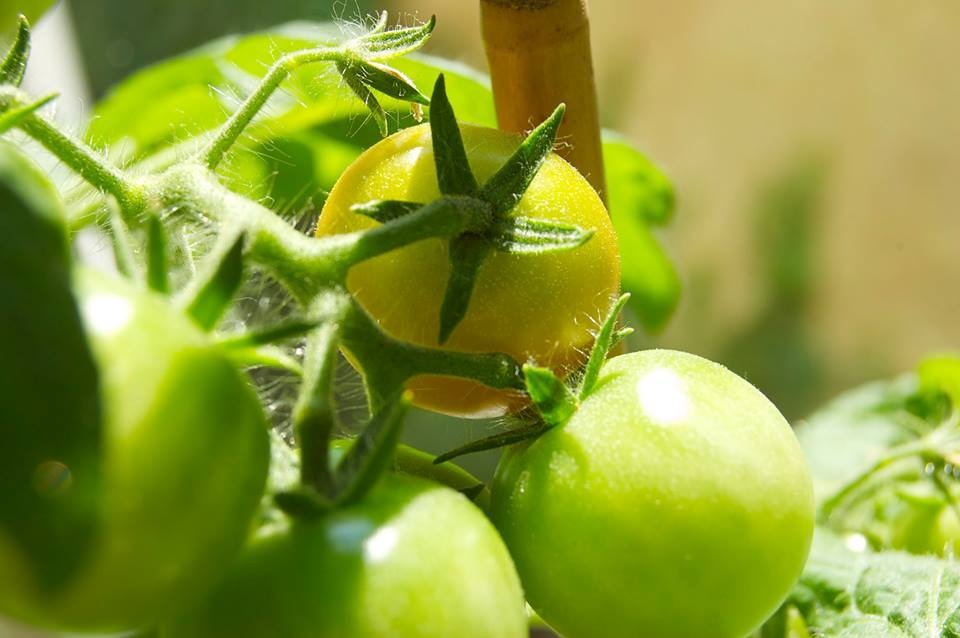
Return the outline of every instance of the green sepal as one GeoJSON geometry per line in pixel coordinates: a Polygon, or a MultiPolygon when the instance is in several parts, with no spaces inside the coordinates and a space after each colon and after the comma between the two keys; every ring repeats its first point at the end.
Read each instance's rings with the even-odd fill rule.
{"type": "Polygon", "coordinates": [[[367,492],[391,466],[405,417],[411,402],[411,395],[406,392],[398,392],[387,400],[382,409],[372,416],[360,435],[338,464],[334,472],[334,483],[337,503],[344,504],[355,502],[364,496],[367,492]]]}
{"type": "Polygon", "coordinates": [[[60,93],[51,93],[29,104],[13,108],[0,115],[0,135],[16,127],[32,114],[58,97],[60,93]]]}
{"type": "Polygon", "coordinates": [[[524,364],[523,370],[527,391],[534,406],[544,422],[550,426],[560,425],[568,420],[576,411],[579,405],[578,397],[548,368],[539,367],[529,364],[524,364]]]}
{"type": "Polygon", "coordinates": [[[377,125],[380,132],[381,136],[386,137],[389,133],[389,129],[386,114],[382,106],[373,94],[354,72],[350,71],[350,67],[347,63],[339,62],[335,65],[347,85],[363,103],[367,108],[377,125]]]}
{"type": "Polygon", "coordinates": [[[395,99],[425,105],[431,104],[429,98],[420,92],[416,85],[406,76],[397,70],[385,65],[361,60],[355,60],[344,66],[345,72],[356,74],[357,79],[368,87],[395,99]]]}
{"type": "Polygon", "coordinates": [[[493,232],[493,243],[498,251],[515,254],[541,254],[574,249],[586,243],[594,234],[593,229],[587,230],[575,225],[522,217],[508,217],[496,223],[493,232]]]}
{"type": "Polygon", "coordinates": [[[419,203],[396,200],[377,200],[361,204],[356,204],[351,207],[352,212],[363,215],[381,223],[386,223],[410,214],[423,207],[423,204],[419,203]]]}
{"type": "Polygon", "coordinates": [[[480,266],[491,251],[490,241],[480,236],[465,234],[451,240],[449,244],[450,271],[440,313],[439,342],[444,344],[465,315],[468,308],[480,266]]]}
{"type": "Polygon", "coordinates": [[[133,248],[133,241],[126,223],[117,207],[111,205],[107,221],[111,246],[117,271],[127,278],[134,279],[140,277],[133,248]]]}
{"type": "Polygon", "coordinates": [[[528,135],[514,153],[494,175],[486,182],[481,190],[481,197],[493,205],[495,215],[501,216],[512,210],[535,177],[541,166],[553,148],[566,107],[561,103],[551,115],[528,135]]]}
{"type": "Polygon", "coordinates": [[[26,69],[30,51],[31,37],[29,23],[25,16],[19,15],[17,33],[11,46],[0,66],[0,84],[11,85],[19,87],[22,82],[26,69]]]}
{"type": "Polygon", "coordinates": [[[440,464],[468,454],[495,449],[511,445],[530,439],[536,438],[551,428],[551,426],[541,421],[538,421],[473,441],[437,456],[434,460],[433,464],[440,464]]]}
{"type": "Polygon", "coordinates": [[[384,10],[379,13],[376,21],[373,27],[368,31],[367,36],[371,35],[384,32],[386,29],[388,22],[388,12],[384,10]]]}
{"type": "Polygon", "coordinates": [[[436,17],[432,15],[427,22],[417,27],[397,29],[386,31],[381,24],[385,25],[385,15],[381,14],[380,21],[371,32],[357,39],[357,41],[362,48],[363,56],[366,60],[375,60],[401,56],[415,51],[424,45],[436,26],[436,17]]]}
{"type": "Polygon", "coordinates": [[[602,367],[612,347],[631,332],[616,331],[616,325],[622,310],[630,298],[630,293],[625,293],[614,303],[607,315],[597,335],[577,391],[577,397],[581,400],[585,399],[593,389],[599,376],[602,367]]]}
{"type": "Polygon", "coordinates": [[[212,330],[229,307],[234,295],[242,282],[243,274],[243,253],[246,234],[240,233],[225,252],[218,255],[215,265],[197,287],[186,305],[186,312],[200,328],[208,332],[212,330]]]}
{"type": "Polygon", "coordinates": [[[282,349],[271,345],[243,348],[227,348],[224,353],[239,367],[259,367],[283,370],[299,377],[303,377],[303,369],[300,363],[282,349]]]}
{"type": "Polygon", "coordinates": [[[440,74],[437,79],[432,94],[430,113],[431,134],[438,185],[441,194],[475,196],[480,190],[470,167],[460,130],[452,107],[446,94],[444,75],[440,74]]]}
{"type": "Polygon", "coordinates": [[[325,515],[331,511],[335,505],[332,501],[314,490],[303,487],[298,487],[294,489],[276,493],[273,497],[274,505],[289,516],[296,519],[304,519],[317,518],[325,515]]]}
{"type": "Polygon", "coordinates": [[[146,281],[149,288],[159,293],[164,294],[169,293],[167,246],[168,244],[166,231],[161,220],[158,215],[152,215],[149,219],[147,226],[147,247],[146,251],[147,257],[146,281]]]}
{"type": "Polygon", "coordinates": [[[314,320],[299,319],[236,335],[223,336],[218,340],[221,346],[234,349],[254,348],[264,345],[271,344],[302,336],[318,326],[319,322],[314,320]]]}

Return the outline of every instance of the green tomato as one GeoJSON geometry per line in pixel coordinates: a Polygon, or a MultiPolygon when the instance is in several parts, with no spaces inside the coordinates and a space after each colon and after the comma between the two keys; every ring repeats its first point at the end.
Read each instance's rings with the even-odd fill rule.
{"type": "Polygon", "coordinates": [[[287,518],[261,529],[220,587],[194,610],[159,631],[163,638],[275,637],[292,638],[519,638],[527,635],[524,599],[510,556],[490,522],[461,494],[433,483],[411,477],[392,476],[383,480],[361,502],[316,519],[291,521],[287,518]]]}
{"type": "MultiPolygon", "coordinates": [[[[586,180],[571,165],[551,153],[510,214],[571,224],[595,231],[593,237],[577,249],[542,255],[492,253],[481,266],[467,313],[442,347],[459,352],[505,352],[518,361],[533,361],[565,375],[580,364],[594,337],[592,332],[619,290],[620,262],[616,236],[603,203],[586,180]]],[[[386,332],[405,341],[436,348],[440,310],[449,274],[448,241],[430,238],[364,262],[349,270],[348,289],[386,332]]],[[[384,198],[428,203],[439,197],[430,126],[422,125],[401,131],[368,149],[343,173],[329,195],[318,222],[317,236],[334,235],[376,226],[372,219],[351,211],[351,205],[384,198]]],[[[472,417],[501,415],[526,403],[521,393],[491,389],[470,380],[422,375],[408,384],[417,405],[449,414],[472,417]]],[[[481,185],[491,177],[517,148],[523,138],[493,129],[464,125],[460,126],[470,166],[481,185]]]]}
{"type": "Polygon", "coordinates": [[[0,611],[35,624],[74,630],[114,631],[146,626],[208,589],[241,550],[263,490],[269,457],[268,427],[257,396],[243,375],[212,342],[165,298],[133,288],[131,284],[86,270],[77,276],[78,302],[99,372],[103,415],[102,484],[98,497],[97,536],[75,577],[55,592],[42,592],[30,574],[30,567],[0,535],[0,611]]]}
{"type": "Polygon", "coordinates": [[[510,448],[501,460],[492,485],[491,516],[512,553],[532,608],[567,638],[646,636],[658,638],[743,638],[776,610],[803,569],[813,535],[814,507],[811,477],[794,434],[780,413],[757,389],[722,366],[690,354],[659,350],[618,356],[605,363],[595,388],[569,420],[533,441],[510,448]]]}

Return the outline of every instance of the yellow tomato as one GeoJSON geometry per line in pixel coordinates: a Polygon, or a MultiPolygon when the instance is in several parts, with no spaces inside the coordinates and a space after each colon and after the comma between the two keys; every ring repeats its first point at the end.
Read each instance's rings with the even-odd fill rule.
{"type": "MultiPolygon", "coordinates": [[[[585,179],[564,160],[551,153],[510,214],[571,224],[595,231],[593,237],[579,248],[542,255],[493,253],[482,263],[468,311],[443,347],[459,352],[504,352],[520,362],[531,361],[565,375],[584,360],[595,329],[619,289],[620,265],[616,237],[603,203],[585,179]]],[[[347,280],[349,290],[387,333],[401,340],[437,348],[440,309],[449,274],[448,241],[430,238],[353,266],[347,280]]],[[[340,177],[323,208],[317,230],[317,236],[340,234],[374,226],[378,222],[350,211],[353,205],[386,198],[427,203],[439,197],[429,124],[403,130],[368,149],[340,177]]],[[[416,405],[458,416],[483,417],[503,414],[524,404],[520,393],[488,388],[470,380],[422,375],[409,381],[416,405]]],[[[481,185],[498,170],[519,145],[522,137],[487,128],[464,125],[460,127],[471,168],[481,185]]]]}

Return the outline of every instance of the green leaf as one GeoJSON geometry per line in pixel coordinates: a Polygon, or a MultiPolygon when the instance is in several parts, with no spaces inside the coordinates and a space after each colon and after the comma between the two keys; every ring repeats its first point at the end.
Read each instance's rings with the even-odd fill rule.
{"type": "Polygon", "coordinates": [[[440,75],[437,79],[433,90],[430,113],[432,143],[438,184],[441,194],[475,196],[478,192],[479,188],[468,162],[458,122],[446,93],[444,76],[440,75]]]}
{"type": "Polygon", "coordinates": [[[440,311],[440,323],[438,339],[441,344],[446,341],[466,314],[480,267],[492,248],[486,238],[465,234],[452,239],[449,246],[450,272],[440,311]]]}
{"type": "Polygon", "coordinates": [[[621,256],[622,286],[632,295],[630,305],[648,331],[655,332],[663,328],[675,309],[681,292],[680,279],[672,263],[653,234],[652,227],[668,223],[674,207],[673,189],[666,177],[650,161],[623,138],[614,134],[605,133],[603,149],[607,184],[609,210],[618,238],[621,256]]]}
{"type": "Polygon", "coordinates": [[[530,364],[524,364],[523,371],[527,391],[537,411],[545,423],[551,426],[559,425],[567,421],[577,410],[579,403],[577,396],[548,368],[537,367],[530,364]]]}
{"type": "Polygon", "coordinates": [[[796,432],[814,479],[814,489],[817,501],[821,502],[882,458],[893,448],[917,438],[917,420],[908,413],[905,406],[918,387],[915,376],[908,375],[895,380],[874,382],[841,394],[812,415],[797,424],[796,432]]]}
{"type": "Polygon", "coordinates": [[[495,225],[493,242],[497,250],[508,253],[519,254],[541,254],[573,249],[585,244],[594,234],[593,229],[585,230],[575,225],[522,217],[508,217],[495,225]]]}
{"type": "Polygon", "coordinates": [[[62,207],[57,194],[39,169],[12,147],[0,142],[0,362],[0,491],[4,500],[0,512],[0,533],[22,551],[41,588],[52,591],[65,584],[83,563],[95,538],[102,438],[98,372],[90,352],[71,284],[71,263],[62,207]]]}
{"type": "Polygon", "coordinates": [[[219,342],[223,347],[236,349],[255,348],[264,345],[275,343],[302,336],[319,325],[318,321],[302,320],[294,320],[241,334],[222,337],[219,342]]]}
{"type": "Polygon", "coordinates": [[[545,159],[553,149],[559,127],[565,111],[564,105],[559,105],[551,115],[528,135],[514,153],[504,164],[484,185],[481,191],[481,197],[493,205],[495,215],[502,216],[512,210],[536,175],[545,159]]]}
{"type": "Polygon", "coordinates": [[[215,262],[209,272],[202,276],[196,289],[190,295],[185,307],[188,315],[205,331],[211,331],[226,311],[243,279],[243,255],[245,236],[241,233],[224,252],[214,253],[215,262]]]}
{"type": "Polygon", "coordinates": [[[405,393],[399,393],[387,399],[380,411],[373,415],[358,438],[336,467],[333,480],[337,490],[337,501],[341,503],[351,503],[361,498],[391,466],[405,417],[410,405],[411,397],[405,393]]]}
{"type": "MultiPolygon", "coordinates": [[[[223,122],[250,89],[236,78],[262,77],[269,64],[283,54],[322,43],[334,43],[341,34],[334,24],[301,22],[276,27],[265,32],[221,39],[178,57],[139,71],[116,87],[97,107],[86,137],[93,145],[110,147],[115,155],[152,166],[172,164],[194,151],[199,139],[223,122]]],[[[320,207],[323,192],[329,191],[340,174],[365,149],[380,139],[379,128],[337,74],[323,72],[323,65],[311,65],[295,71],[269,103],[269,107],[246,132],[236,152],[227,153],[228,168],[221,175],[231,189],[263,202],[282,214],[320,207]]],[[[408,76],[418,86],[432,86],[440,73],[444,74],[448,94],[457,102],[460,119],[488,126],[497,124],[488,79],[463,65],[417,53],[408,58],[392,60],[390,65],[408,76]]],[[[379,102],[392,120],[406,127],[416,123],[407,103],[387,97],[379,102]]]]}
{"type": "Polygon", "coordinates": [[[813,635],[835,638],[934,638],[960,635],[960,566],[956,561],[916,556],[899,552],[857,552],[848,548],[843,538],[818,528],[808,564],[788,600],[797,608],[813,635]]]}

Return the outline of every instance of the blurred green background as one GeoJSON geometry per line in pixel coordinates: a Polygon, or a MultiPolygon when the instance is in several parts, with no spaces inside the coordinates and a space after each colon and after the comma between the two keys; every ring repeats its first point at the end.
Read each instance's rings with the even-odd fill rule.
{"type": "MultiPolygon", "coordinates": [[[[673,224],[661,232],[683,275],[684,293],[679,310],[664,334],[639,336],[635,345],[681,348],[724,362],[764,390],[790,418],[801,417],[824,398],[860,381],[909,369],[928,352],[956,348],[960,340],[959,217],[956,202],[960,193],[960,78],[952,65],[960,51],[960,4],[949,1],[836,3],[819,0],[635,1],[591,0],[594,50],[603,125],[623,132],[660,164],[675,181],[679,205],[673,224]]],[[[91,94],[96,96],[133,69],[231,31],[256,29],[292,19],[356,19],[376,8],[370,2],[315,0],[138,0],[74,0],[68,7],[85,60],[91,94]]],[[[437,14],[439,26],[427,50],[484,69],[476,0],[388,0],[382,5],[402,22],[437,14]]],[[[483,435],[484,424],[464,428],[483,435]]]]}

